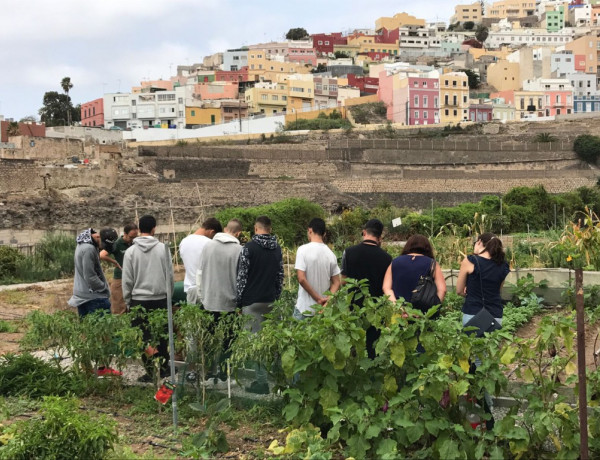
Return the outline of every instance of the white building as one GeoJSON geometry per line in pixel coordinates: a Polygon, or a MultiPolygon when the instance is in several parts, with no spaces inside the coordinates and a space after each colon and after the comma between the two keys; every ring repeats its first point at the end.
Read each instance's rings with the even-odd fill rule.
{"type": "Polygon", "coordinates": [[[234,49],[228,50],[223,53],[223,59],[222,70],[229,71],[239,71],[243,67],[248,67],[248,49],[234,49]]]}
{"type": "Polygon", "coordinates": [[[186,92],[185,87],[176,87],[174,91],[162,91],[138,93],[109,93],[104,95],[104,113],[105,119],[104,124],[105,128],[118,127],[122,129],[133,128],[164,127],[185,127],[185,102],[186,92]]]}
{"type": "Polygon", "coordinates": [[[409,48],[441,48],[441,37],[436,36],[436,29],[410,27],[412,26],[406,26],[399,28],[399,46],[400,50],[409,48]]]}
{"type": "Polygon", "coordinates": [[[557,78],[563,78],[571,74],[575,73],[575,56],[569,51],[562,51],[564,52],[554,53],[551,56],[551,65],[550,69],[553,76],[557,78]]]}
{"type": "Polygon", "coordinates": [[[501,30],[490,32],[485,44],[490,48],[494,48],[498,49],[505,45],[514,47],[527,46],[540,46],[555,47],[563,45],[573,40],[575,35],[574,29],[566,28],[556,32],[549,32],[545,29],[524,28],[524,29],[501,30]]]}
{"type": "Polygon", "coordinates": [[[589,26],[591,22],[592,12],[592,7],[589,3],[585,3],[587,4],[569,6],[568,13],[568,19],[566,18],[564,19],[569,21],[572,27],[582,27],[589,26]]]}

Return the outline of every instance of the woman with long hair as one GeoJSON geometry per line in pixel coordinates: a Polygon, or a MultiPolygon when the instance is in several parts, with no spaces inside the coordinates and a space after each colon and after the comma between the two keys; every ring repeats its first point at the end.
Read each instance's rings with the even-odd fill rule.
{"type": "MultiPolygon", "coordinates": [[[[503,307],[500,292],[506,277],[510,271],[504,252],[502,242],[494,233],[483,233],[476,240],[474,244],[474,254],[468,256],[462,261],[457,281],[457,293],[466,297],[462,308],[463,316],[462,322],[463,326],[485,307],[494,318],[498,324],[502,325],[503,307]]],[[[486,422],[487,429],[491,430],[494,426],[494,419],[491,414],[492,400],[486,390],[484,394],[483,405],[485,412],[489,414],[489,418],[486,422]]],[[[477,357],[471,368],[472,373],[481,363],[481,357],[477,357]]]]}
{"type": "Polygon", "coordinates": [[[484,307],[495,317],[500,325],[502,321],[503,307],[500,291],[506,277],[510,271],[503,248],[502,241],[492,233],[484,233],[476,239],[474,246],[474,254],[467,256],[461,263],[456,289],[458,294],[466,297],[462,310],[463,314],[463,324],[465,324],[484,307]]]}
{"type": "MultiPolygon", "coordinates": [[[[430,274],[432,265],[434,261],[434,252],[431,244],[425,235],[415,234],[408,239],[403,249],[402,254],[394,259],[388,268],[384,278],[383,287],[383,291],[394,303],[397,299],[402,298],[407,302],[411,302],[412,292],[416,287],[421,276],[426,276],[430,274]]],[[[437,289],[437,295],[440,304],[443,300],[446,293],[446,284],[440,265],[436,263],[433,276],[437,289]]]]}

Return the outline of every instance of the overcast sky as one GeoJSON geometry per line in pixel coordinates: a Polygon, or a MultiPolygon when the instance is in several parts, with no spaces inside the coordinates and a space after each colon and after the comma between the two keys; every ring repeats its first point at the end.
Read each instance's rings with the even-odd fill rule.
{"type": "Polygon", "coordinates": [[[457,2],[445,0],[369,0],[305,0],[255,1],[235,0],[104,0],[94,2],[87,0],[4,0],[0,9],[0,115],[17,120],[29,115],[37,116],[45,91],[61,91],[60,80],[69,75],[74,86],[70,93],[74,104],[85,102],[102,96],[104,92],[126,92],[143,80],[166,79],[176,72],[176,66],[201,62],[203,56],[233,48],[265,41],[281,39],[290,28],[303,27],[310,33],[325,33],[358,28],[374,27],[375,20],[382,16],[390,16],[403,11],[430,21],[448,21],[457,2]]]}

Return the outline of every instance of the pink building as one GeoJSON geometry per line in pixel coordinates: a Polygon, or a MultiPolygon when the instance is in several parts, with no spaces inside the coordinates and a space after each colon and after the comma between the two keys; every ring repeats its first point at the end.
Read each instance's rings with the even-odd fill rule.
{"type": "Polygon", "coordinates": [[[471,104],[469,107],[469,120],[475,122],[483,122],[492,121],[493,115],[493,105],[489,104],[471,104]]]}
{"type": "Polygon", "coordinates": [[[238,95],[239,87],[237,82],[223,81],[214,82],[200,83],[194,85],[194,97],[198,99],[205,100],[230,99],[238,99],[238,95]]]}
{"type": "Polygon", "coordinates": [[[317,66],[317,56],[316,52],[314,48],[302,47],[294,46],[293,43],[295,42],[290,42],[289,51],[287,57],[290,62],[294,62],[298,63],[302,65],[311,65],[315,67],[317,66]]]}
{"type": "Polygon", "coordinates": [[[439,108],[440,91],[439,86],[439,75],[437,71],[433,71],[428,73],[414,73],[408,74],[408,112],[406,118],[406,124],[411,125],[421,125],[436,124],[440,123],[439,108]]]}
{"type": "Polygon", "coordinates": [[[586,69],[586,62],[585,55],[576,54],[574,57],[575,59],[575,64],[574,68],[576,72],[578,72],[585,73],[586,69]]]}
{"type": "Polygon", "coordinates": [[[98,98],[98,99],[88,102],[81,104],[81,122],[82,126],[91,126],[104,127],[104,117],[103,98],[98,98]]]}
{"type": "Polygon", "coordinates": [[[387,105],[387,119],[395,123],[402,123],[406,125],[419,125],[438,124],[440,120],[439,107],[440,103],[439,72],[434,70],[426,73],[410,72],[401,72],[395,73],[386,71],[382,71],[379,76],[379,99],[387,105]]]}
{"type": "Polygon", "coordinates": [[[573,113],[573,90],[545,90],[545,101],[544,108],[546,116],[551,116],[569,114],[573,113]]]}

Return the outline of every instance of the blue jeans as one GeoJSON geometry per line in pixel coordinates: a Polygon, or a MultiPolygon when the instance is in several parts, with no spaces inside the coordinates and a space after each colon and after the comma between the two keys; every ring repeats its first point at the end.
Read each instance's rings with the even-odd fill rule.
{"type": "Polygon", "coordinates": [[[77,307],[79,316],[82,317],[95,312],[99,310],[109,314],[111,305],[109,298],[99,298],[88,301],[82,304],[77,307]]]}

